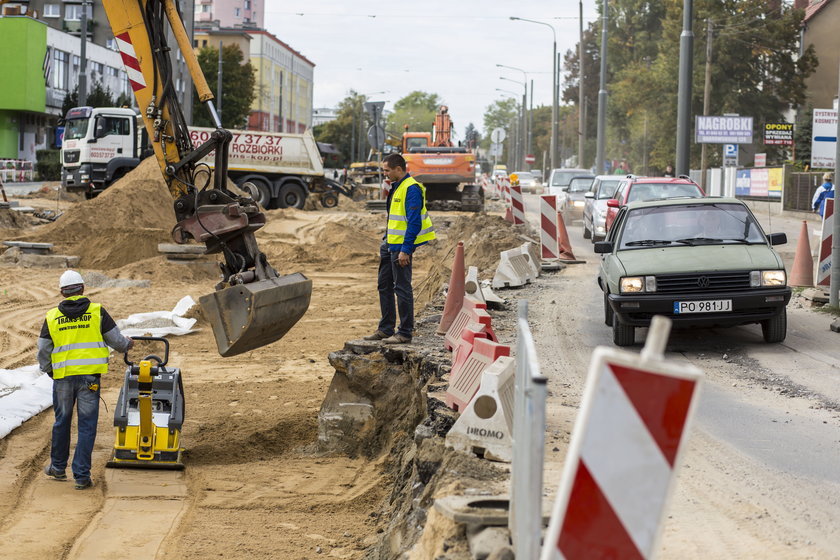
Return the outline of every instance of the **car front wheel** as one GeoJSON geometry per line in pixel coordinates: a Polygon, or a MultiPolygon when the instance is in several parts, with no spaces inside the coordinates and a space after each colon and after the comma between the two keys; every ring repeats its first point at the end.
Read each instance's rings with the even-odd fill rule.
{"type": "Polygon", "coordinates": [[[616,346],[624,347],[633,345],[635,341],[635,327],[621,323],[621,322],[617,317],[613,317],[612,323],[613,331],[613,341],[616,346]]]}
{"type": "Polygon", "coordinates": [[[778,343],[783,341],[786,337],[786,308],[782,308],[781,312],[772,318],[762,321],[761,324],[762,332],[765,342],[770,343],[778,343]]]}

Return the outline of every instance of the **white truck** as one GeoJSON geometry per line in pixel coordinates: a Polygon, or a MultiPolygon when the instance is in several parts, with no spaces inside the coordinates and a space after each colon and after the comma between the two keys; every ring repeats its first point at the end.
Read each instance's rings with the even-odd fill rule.
{"type": "MultiPolygon", "coordinates": [[[[338,204],[337,193],[348,194],[347,189],[325,177],[321,155],[312,133],[294,134],[253,131],[229,130],[234,135],[229,150],[228,177],[240,187],[244,186],[264,208],[290,207],[303,208],[307,196],[314,192],[321,193],[321,202],[326,208],[338,204]]],[[[68,111],[65,120],[65,129],[61,152],[63,186],[69,191],[82,192],[90,199],[133,169],[147,156],[152,155],[146,131],[140,116],[133,109],[77,107],[68,111]]],[[[188,127],[193,145],[198,146],[208,139],[213,130],[209,128],[188,127]]],[[[214,151],[200,161],[214,166],[214,151]]]]}

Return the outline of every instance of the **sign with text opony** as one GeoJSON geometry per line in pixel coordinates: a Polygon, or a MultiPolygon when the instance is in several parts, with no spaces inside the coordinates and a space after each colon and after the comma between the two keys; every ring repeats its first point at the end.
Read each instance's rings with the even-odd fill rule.
{"type": "Polygon", "coordinates": [[[695,123],[695,133],[696,143],[741,144],[752,144],[753,117],[735,116],[701,116],[697,115],[695,123]]]}
{"type": "Polygon", "coordinates": [[[837,111],[832,109],[817,109],[813,109],[812,133],[811,156],[811,168],[834,168],[837,137],[837,111]]]}
{"type": "Polygon", "coordinates": [[[778,122],[780,123],[764,123],[764,145],[794,145],[794,124],[790,123],[778,122]]]}

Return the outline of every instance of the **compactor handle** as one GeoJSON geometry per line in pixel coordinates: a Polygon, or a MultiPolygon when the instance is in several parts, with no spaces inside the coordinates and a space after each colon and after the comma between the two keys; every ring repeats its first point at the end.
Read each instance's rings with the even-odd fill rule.
{"type": "MultiPolygon", "coordinates": [[[[155,341],[163,342],[165,346],[165,351],[162,363],[157,356],[150,356],[159,359],[155,360],[158,361],[157,367],[161,367],[165,366],[168,362],[169,354],[169,342],[166,338],[160,337],[155,337],[138,336],[130,338],[136,341],[140,340],[155,341]]],[[[136,365],[132,362],[128,360],[128,349],[124,354],[124,360],[125,364],[131,366],[136,365]]]]}

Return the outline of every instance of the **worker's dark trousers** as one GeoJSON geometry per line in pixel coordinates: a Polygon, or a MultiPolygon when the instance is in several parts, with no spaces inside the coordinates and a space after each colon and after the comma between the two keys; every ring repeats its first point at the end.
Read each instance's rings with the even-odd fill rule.
{"type": "Polygon", "coordinates": [[[391,252],[387,243],[383,243],[380,247],[380,261],[378,275],[378,289],[380,302],[381,318],[378,330],[390,336],[394,333],[396,322],[396,316],[398,311],[400,321],[398,333],[411,338],[414,328],[412,277],[412,262],[403,267],[399,265],[398,259],[399,251],[391,252]]]}
{"type": "Polygon", "coordinates": [[[78,483],[90,481],[90,474],[92,455],[97,429],[100,390],[98,386],[100,380],[98,376],[88,375],[74,375],[53,381],[53,402],[55,421],[52,432],[51,455],[51,466],[57,472],[64,473],[68,462],[69,456],[73,410],[75,405],[78,413],[78,438],[72,464],[72,473],[78,483]],[[89,388],[95,383],[98,388],[94,391],[89,388]]]}

